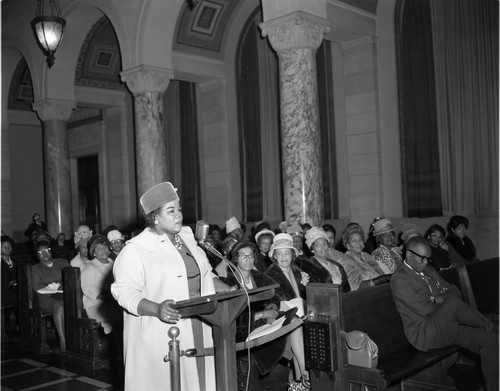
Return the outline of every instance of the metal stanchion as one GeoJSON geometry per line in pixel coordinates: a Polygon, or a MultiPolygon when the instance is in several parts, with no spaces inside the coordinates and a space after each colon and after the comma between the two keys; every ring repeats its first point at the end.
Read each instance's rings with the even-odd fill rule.
{"type": "Polygon", "coordinates": [[[177,338],[180,333],[179,329],[175,326],[173,326],[169,329],[168,334],[171,339],[168,344],[169,346],[169,352],[164,358],[164,362],[170,362],[170,373],[171,391],[181,391],[180,374],[180,356],[193,357],[197,357],[197,349],[194,348],[180,351],[180,342],[177,338]]]}

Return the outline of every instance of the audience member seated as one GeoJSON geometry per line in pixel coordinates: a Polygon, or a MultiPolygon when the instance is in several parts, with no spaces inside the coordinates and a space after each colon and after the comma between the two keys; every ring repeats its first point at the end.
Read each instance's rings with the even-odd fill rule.
{"type": "Polygon", "coordinates": [[[47,231],[47,227],[45,222],[41,221],[40,214],[38,213],[34,213],[32,217],[32,224],[31,222],[26,230],[25,230],[24,234],[31,242],[33,239],[34,235],[40,231],[47,231]]]}
{"type": "Polygon", "coordinates": [[[428,262],[428,265],[433,267],[435,270],[439,271],[451,267],[451,263],[450,256],[448,252],[448,244],[444,241],[446,234],[445,229],[438,224],[432,224],[428,229],[425,234],[425,236],[430,244],[432,255],[428,262]]]}
{"type": "Polygon", "coordinates": [[[476,249],[471,239],[466,235],[469,225],[469,221],[465,216],[456,215],[451,217],[447,226],[448,234],[446,241],[448,244],[448,249],[452,263],[466,263],[476,261],[476,249]]]}
{"type": "Polygon", "coordinates": [[[329,245],[328,258],[334,261],[337,261],[343,254],[343,253],[335,249],[336,230],[335,229],[332,224],[324,224],[322,227],[328,237],[329,245]]]}
{"type": "Polygon", "coordinates": [[[59,258],[52,258],[51,250],[48,244],[40,243],[36,248],[36,252],[39,262],[32,267],[32,284],[33,290],[37,298],[38,308],[41,312],[50,313],[53,317],[55,326],[59,339],[60,348],[61,352],[65,352],[64,316],[63,305],[63,296],[60,290],[62,287],[62,268],[70,266],[67,260],[59,258]],[[43,290],[42,294],[39,290],[43,290]]]}
{"type": "Polygon", "coordinates": [[[89,257],[90,261],[86,264],[81,273],[81,286],[83,293],[83,306],[87,313],[88,317],[95,319],[100,323],[104,330],[104,334],[109,334],[113,329],[113,325],[118,324],[121,329],[122,312],[121,308],[111,294],[111,285],[114,281],[113,276],[113,260],[109,258],[110,252],[110,245],[108,239],[101,235],[94,235],[89,242],[89,257]]]}
{"type": "MultiPolygon", "coordinates": [[[[289,234],[281,233],[275,236],[270,250],[269,254],[273,262],[264,274],[268,276],[280,284],[280,287],[275,289],[275,294],[280,302],[280,310],[287,311],[290,307],[284,302],[299,298],[300,304],[296,307],[305,315],[305,287],[309,281],[309,275],[301,270],[296,266],[292,264],[293,257],[297,256],[298,251],[293,245],[293,239],[289,234]]],[[[302,326],[292,331],[289,336],[291,352],[293,356],[293,360],[296,380],[309,380],[309,375],[305,367],[305,359],[303,333],[302,326]]]]}
{"type": "Polygon", "coordinates": [[[297,257],[296,259],[305,255],[304,240],[304,234],[302,228],[297,224],[293,224],[289,226],[288,226],[285,232],[290,235],[293,239],[293,244],[295,248],[297,251],[297,257]]]}
{"type": "MultiPolygon", "coordinates": [[[[229,271],[226,281],[228,285],[235,286],[239,289],[244,288],[249,290],[255,288],[275,284],[277,283],[265,275],[254,269],[254,263],[257,250],[255,244],[247,241],[240,241],[234,246],[232,259],[236,267],[236,272],[229,271]]],[[[249,333],[258,327],[266,323],[271,323],[278,317],[279,303],[277,299],[269,301],[260,301],[251,303],[250,308],[246,308],[238,317],[236,321],[237,328],[236,337],[236,342],[240,342],[245,341],[249,333]]],[[[261,374],[263,375],[271,371],[283,355],[286,344],[286,338],[279,338],[271,342],[253,349],[252,348],[251,361],[252,367],[256,366],[261,374]]],[[[238,355],[238,379],[239,389],[244,390],[246,381],[248,366],[246,351],[241,351],[238,355]]]]}
{"type": "Polygon", "coordinates": [[[440,348],[450,345],[457,345],[481,356],[481,367],[486,385],[487,391],[498,390],[498,331],[493,331],[493,324],[475,309],[461,300],[461,294],[457,287],[444,280],[433,268],[427,267],[427,263],[432,253],[427,240],[422,237],[416,237],[409,240],[404,264],[393,276],[391,280],[391,289],[395,303],[401,317],[408,341],[418,350],[423,351],[440,348]]]}
{"type": "Polygon", "coordinates": [[[395,247],[395,230],[393,227],[392,222],[388,219],[378,219],[373,225],[373,235],[378,246],[371,254],[374,259],[378,264],[385,274],[392,274],[402,265],[402,247],[395,247]]]}
{"type": "Polygon", "coordinates": [[[365,237],[365,246],[363,251],[366,253],[371,254],[378,247],[375,238],[373,234],[374,228],[374,224],[381,219],[383,218],[381,217],[375,217],[373,221],[370,225],[367,237],[365,237]]]}
{"type": "Polygon", "coordinates": [[[239,241],[243,240],[245,233],[240,222],[235,218],[237,217],[231,217],[230,219],[226,221],[225,225],[226,233],[226,237],[230,236],[234,237],[237,241],[239,241]]]}
{"type": "Polygon", "coordinates": [[[51,246],[52,252],[54,257],[57,258],[61,258],[65,259],[69,261],[70,260],[74,257],[74,252],[72,249],[68,248],[65,238],[65,234],[63,233],[59,233],[56,238],[56,240],[51,246]]]}
{"type": "Polygon", "coordinates": [[[389,275],[386,275],[371,255],[363,252],[364,246],[364,232],[361,226],[356,223],[349,223],[344,230],[342,236],[344,246],[348,249],[338,261],[344,267],[351,290],[363,289],[389,281],[389,275]]]}
{"type": "Polygon", "coordinates": [[[310,282],[325,283],[331,283],[341,285],[346,292],[350,290],[346,272],[341,264],[328,258],[329,248],[330,248],[327,233],[320,227],[313,227],[306,233],[306,245],[311,251],[313,255],[309,257],[299,259],[296,263],[301,270],[309,275],[310,282]]]}
{"type": "Polygon", "coordinates": [[[269,229],[262,229],[255,234],[255,241],[259,250],[256,255],[255,268],[261,272],[264,272],[271,265],[271,261],[268,255],[275,233],[269,229]]]}
{"type": "Polygon", "coordinates": [[[109,241],[110,247],[111,252],[110,250],[109,258],[110,258],[114,261],[122,249],[124,248],[125,244],[124,238],[121,232],[117,230],[111,230],[111,231],[107,233],[107,240],[109,241]]]}
{"type": "Polygon", "coordinates": [[[71,261],[71,266],[80,268],[82,270],[86,263],[89,261],[88,256],[88,249],[87,245],[89,240],[92,236],[92,230],[86,225],[80,225],[74,235],[75,248],[78,253],[71,261]]]}
{"type": "MultiPolygon", "coordinates": [[[[12,240],[10,237],[2,235],[1,238],[1,301],[2,309],[11,307],[13,311],[9,311],[9,316],[11,312],[15,318],[16,312],[15,307],[17,307],[17,286],[18,282],[17,277],[17,261],[11,257],[12,249],[12,240]]],[[[2,312],[2,316],[6,316],[8,314],[2,312]]],[[[2,327],[6,324],[2,322],[2,327]]],[[[2,334],[6,331],[2,329],[2,334]]]]}
{"type": "Polygon", "coordinates": [[[209,227],[209,236],[213,239],[214,243],[214,247],[219,251],[222,251],[222,231],[220,227],[216,224],[210,224],[209,227]]]}

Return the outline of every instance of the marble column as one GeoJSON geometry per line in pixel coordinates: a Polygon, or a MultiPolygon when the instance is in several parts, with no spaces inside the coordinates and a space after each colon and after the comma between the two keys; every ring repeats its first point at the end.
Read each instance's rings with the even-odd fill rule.
{"type": "Polygon", "coordinates": [[[72,206],[68,141],[67,122],[70,118],[73,110],[76,106],[75,102],[55,99],[44,99],[31,105],[43,124],[44,171],[46,221],[48,230],[52,237],[56,237],[58,233],[63,232],[67,238],[71,236],[73,231],[72,214],[72,206]]]}
{"type": "Polygon", "coordinates": [[[283,174],[285,219],[296,215],[301,222],[316,225],[322,224],[324,219],[324,206],[322,176],[321,151],[316,60],[315,55],[325,33],[329,31],[328,20],[300,11],[292,13],[260,24],[263,36],[268,38],[279,59],[282,159],[283,174]]]}
{"type": "Polygon", "coordinates": [[[163,96],[173,76],[173,72],[169,70],[150,66],[141,65],[121,72],[121,80],[125,82],[134,96],[135,129],[136,163],[137,195],[139,199],[150,187],[168,180],[166,134],[163,124],[164,111],[163,96]]]}

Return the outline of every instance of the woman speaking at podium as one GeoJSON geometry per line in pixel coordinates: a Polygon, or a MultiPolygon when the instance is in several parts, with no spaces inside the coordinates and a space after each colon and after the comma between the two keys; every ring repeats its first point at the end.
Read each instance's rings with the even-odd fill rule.
{"type": "MultiPolygon", "coordinates": [[[[143,232],[131,239],[117,257],[113,269],[115,280],[112,286],[112,294],[124,310],[125,390],[170,390],[170,365],[162,360],[168,352],[168,329],[175,324],[179,329],[180,348],[184,350],[191,348],[213,346],[211,328],[196,318],[181,319],[180,314],[169,305],[173,302],[215,293],[211,267],[203,250],[198,247],[191,228],[182,226],[183,219],[177,191],[169,181],[154,186],[144,193],[139,201],[146,215],[146,227],[143,232]]],[[[181,380],[181,389],[191,391],[215,391],[215,371],[213,357],[189,358],[182,356],[180,360],[181,380]]]]}

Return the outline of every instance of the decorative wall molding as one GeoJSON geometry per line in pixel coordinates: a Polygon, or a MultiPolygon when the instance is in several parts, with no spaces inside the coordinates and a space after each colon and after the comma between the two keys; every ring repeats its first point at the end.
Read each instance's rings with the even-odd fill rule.
{"type": "Polygon", "coordinates": [[[361,38],[346,42],[341,43],[340,45],[342,49],[342,50],[351,49],[359,47],[362,47],[370,45],[376,46],[377,40],[378,37],[374,36],[366,36],[361,38]]]}

